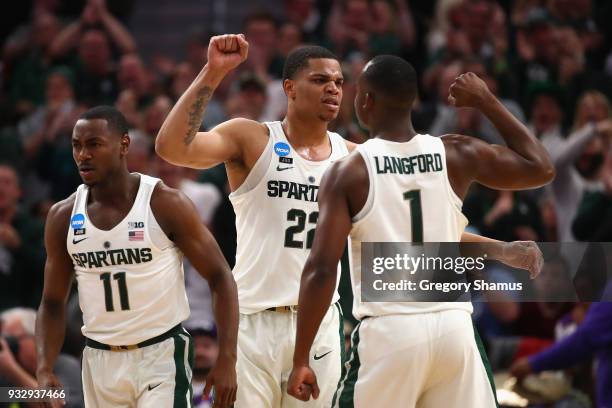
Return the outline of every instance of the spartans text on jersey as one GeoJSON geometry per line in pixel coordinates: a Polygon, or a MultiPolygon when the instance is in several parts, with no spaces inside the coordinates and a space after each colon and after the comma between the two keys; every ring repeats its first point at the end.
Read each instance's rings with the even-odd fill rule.
{"type": "Polygon", "coordinates": [[[269,197],[287,198],[310,202],[316,202],[317,200],[319,186],[303,184],[290,181],[269,180],[267,184],[268,189],[267,193],[269,197]]]}
{"type": "Polygon", "coordinates": [[[72,253],[71,255],[77,265],[81,267],[92,268],[99,268],[105,266],[109,266],[135,264],[150,262],[152,258],[151,248],[126,248],[124,249],[117,249],[102,251],[97,251],[77,253],[72,253]]]}

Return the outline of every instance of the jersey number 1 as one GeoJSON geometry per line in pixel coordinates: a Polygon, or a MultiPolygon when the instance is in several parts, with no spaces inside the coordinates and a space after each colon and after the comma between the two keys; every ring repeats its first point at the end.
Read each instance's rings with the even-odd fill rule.
{"type": "Polygon", "coordinates": [[[403,196],[404,200],[408,200],[410,203],[411,220],[412,232],[412,242],[417,243],[423,243],[423,227],[422,210],[420,190],[412,190],[404,193],[403,196]]]}
{"type": "MultiPolygon", "coordinates": [[[[112,278],[118,282],[119,294],[120,298],[121,310],[130,310],[127,286],[125,277],[127,273],[123,272],[118,272],[113,275],[112,274],[112,278]]],[[[100,278],[103,282],[105,299],[106,311],[112,312],[114,309],[112,293],[111,276],[111,272],[101,273],[100,278]]]]}

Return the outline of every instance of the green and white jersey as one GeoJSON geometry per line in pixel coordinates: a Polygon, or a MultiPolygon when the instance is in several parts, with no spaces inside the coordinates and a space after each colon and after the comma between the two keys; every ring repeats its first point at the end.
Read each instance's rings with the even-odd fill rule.
{"type": "MultiPolygon", "coordinates": [[[[237,284],[240,310],[244,314],[254,313],[271,307],[297,305],[301,274],[313,242],[318,213],[317,197],[321,178],[332,162],[346,156],[348,152],[345,140],[336,133],[328,132],[332,150],[331,155],[324,161],[310,161],[303,158],[293,149],[285,135],[280,122],[268,122],[269,140],[264,150],[242,185],[229,196],[236,215],[237,244],[236,263],[233,272],[237,284]]],[[[339,297],[336,290],[333,302],[337,301],[339,297]]]]}
{"type": "Polygon", "coordinates": [[[110,230],[101,230],[92,224],[87,213],[88,188],[85,184],[78,187],[66,242],[68,252],[72,259],[78,285],[79,300],[84,322],[82,329],[83,335],[96,341],[111,345],[124,345],[135,344],[164,333],[188,317],[189,309],[185,290],[182,254],[158,224],[150,207],[150,199],[158,179],[141,174],[139,189],[132,208],[123,220],[110,230]]]}
{"type": "Polygon", "coordinates": [[[471,304],[464,302],[361,302],[361,242],[459,242],[468,220],[461,212],[462,201],[453,191],[448,178],[444,145],[441,139],[427,135],[416,135],[411,141],[403,143],[398,143],[380,139],[371,139],[356,148],[366,163],[369,180],[369,193],[364,207],[352,220],[353,224],[351,232],[351,275],[354,297],[353,314],[360,319],[366,316],[378,316],[392,314],[421,313],[452,309],[472,310],[471,304]]]}

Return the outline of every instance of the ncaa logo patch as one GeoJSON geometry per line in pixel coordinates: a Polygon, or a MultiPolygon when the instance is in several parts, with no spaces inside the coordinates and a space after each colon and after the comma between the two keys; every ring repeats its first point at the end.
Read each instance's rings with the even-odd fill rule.
{"type": "Polygon", "coordinates": [[[290,154],[290,147],[287,143],[281,142],[277,142],[274,146],[274,151],[277,155],[281,157],[286,156],[290,154]]]}
{"type": "Polygon", "coordinates": [[[84,215],[79,213],[80,214],[75,214],[71,219],[71,227],[74,229],[79,229],[83,227],[84,225],[85,219],[84,215]]]}

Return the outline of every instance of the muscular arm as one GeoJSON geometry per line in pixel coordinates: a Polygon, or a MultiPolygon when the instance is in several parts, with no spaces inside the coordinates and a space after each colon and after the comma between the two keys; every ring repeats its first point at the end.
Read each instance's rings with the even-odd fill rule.
{"type": "Polygon", "coordinates": [[[213,237],[201,221],[193,204],[184,194],[177,190],[171,189],[161,184],[157,184],[151,203],[156,218],[168,236],[185,255],[203,278],[207,280],[212,292],[214,314],[219,330],[219,336],[220,354],[229,355],[235,358],[238,321],[238,302],[236,285],[227,262],[213,237]]]}
{"type": "Polygon", "coordinates": [[[325,174],[321,182],[318,198],[319,204],[319,217],[317,223],[317,230],[311,251],[303,270],[300,286],[296,342],[294,356],[294,366],[303,366],[308,365],[310,349],[322,320],[331,302],[337,278],[337,266],[344,249],[347,237],[351,228],[351,217],[350,204],[346,193],[354,178],[350,171],[350,161],[345,159],[332,165],[325,174]]]}
{"type": "Polygon", "coordinates": [[[244,145],[260,132],[267,132],[265,125],[246,119],[234,119],[221,124],[207,132],[198,132],[203,115],[215,89],[228,72],[246,59],[248,44],[241,36],[221,36],[211,39],[208,55],[208,62],[175,105],[162,125],[157,136],[155,147],[157,153],[169,163],[195,168],[208,168],[227,161],[244,162],[244,145]]]}
{"type": "Polygon", "coordinates": [[[491,145],[472,137],[460,135],[446,135],[443,139],[447,154],[447,161],[450,179],[456,193],[461,197],[464,197],[471,182],[476,181],[491,188],[515,190],[540,187],[553,179],[555,172],[549,156],[544,147],[518,119],[514,117],[500,101],[489,91],[484,82],[472,73],[466,73],[457,78],[450,88],[449,100],[457,107],[473,107],[481,111],[493,124],[506,142],[507,146],[491,145]]]}
{"type": "Polygon", "coordinates": [[[40,379],[51,373],[64,340],[65,330],[65,308],[74,273],[72,261],[66,249],[66,240],[72,205],[74,198],[69,199],[56,204],[50,209],[45,229],[45,244],[47,255],[44,273],[44,288],[41,302],[38,310],[36,324],[37,376],[42,387],[46,384],[40,379]]]}

